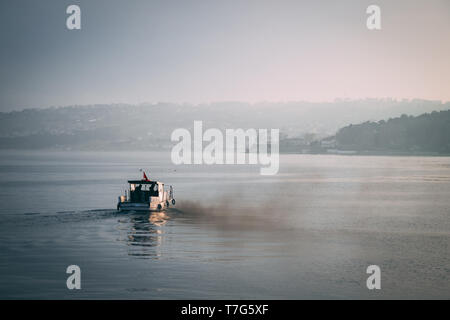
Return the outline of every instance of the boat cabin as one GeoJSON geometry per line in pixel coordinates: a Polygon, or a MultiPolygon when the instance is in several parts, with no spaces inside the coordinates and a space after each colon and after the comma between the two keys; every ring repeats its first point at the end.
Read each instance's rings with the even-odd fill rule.
{"type": "Polygon", "coordinates": [[[133,202],[140,202],[145,203],[150,201],[150,197],[159,197],[159,192],[161,188],[156,180],[155,181],[132,180],[128,181],[130,187],[129,190],[129,200],[133,202]]]}
{"type": "Polygon", "coordinates": [[[175,205],[175,200],[173,194],[173,187],[169,186],[168,190],[162,182],[157,181],[153,181],[146,179],[140,180],[128,180],[129,188],[123,197],[119,195],[118,210],[161,210],[169,207],[170,204],[175,205]]]}

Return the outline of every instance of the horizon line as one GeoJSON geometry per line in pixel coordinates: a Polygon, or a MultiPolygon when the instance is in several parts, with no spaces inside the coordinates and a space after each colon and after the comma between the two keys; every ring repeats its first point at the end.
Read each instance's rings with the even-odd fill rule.
{"type": "Polygon", "coordinates": [[[249,106],[253,106],[261,104],[288,104],[295,103],[318,104],[330,104],[344,102],[353,102],[374,100],[400,102],[409,102],[418,101],[439,103],[442,105],[449,104],[450,100],[415,98],[374,97],[358,98],[338,97],[331,100],[316,101],[300,100],[263,100],[259,101],[229,100],[223,100],[199,102],[198,103],[183,101],[165,101],[151,102],[147,101],[135,103],[121,102],[109,102],[101,103],[81,104],[51,105],[35,107],[26,107],[8,110],[0,111],[0,113],[10,113],[34,110],[39,110],[58,109],[78,107],[112,106],[120,106],[118,105],[134,107],[136,106],[153,105],[164,104],[183,105],[196,106],[231,103],[235,103],[248,104],[249,106]]]}

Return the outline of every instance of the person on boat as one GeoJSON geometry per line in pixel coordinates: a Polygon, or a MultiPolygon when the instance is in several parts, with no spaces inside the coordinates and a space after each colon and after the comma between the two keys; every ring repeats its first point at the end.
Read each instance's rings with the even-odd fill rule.
{"type": "Polygon", "coordinates": [[[138,185],[135,189],[136,199],[138,202],[142,202],[142,194],[141,189],[142,191],[142,185],[138,185]]]}

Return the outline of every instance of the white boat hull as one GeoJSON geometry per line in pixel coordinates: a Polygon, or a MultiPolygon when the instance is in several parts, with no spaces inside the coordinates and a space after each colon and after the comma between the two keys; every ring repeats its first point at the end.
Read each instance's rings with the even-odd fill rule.
{"type": "Polygon", "coordinates": [[[161,202],[157,203],[153,202],[149,204],[150,203],[142,203],[124,202],[120,202],[118,205],[118,210],[121,211],[129,211],[142,212],[146,212],[161,211],[166,209],[170,206],[165,202],[161,202]]]}

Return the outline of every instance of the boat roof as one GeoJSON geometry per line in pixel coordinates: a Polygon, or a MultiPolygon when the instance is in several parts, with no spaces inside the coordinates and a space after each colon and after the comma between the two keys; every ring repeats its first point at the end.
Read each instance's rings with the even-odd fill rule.
{"type": "Polygon", "coordinates": [[[131,184],[151,184],[158,183],[158,181],[142,180],[128,180],[128,183],[131,184]]]}

